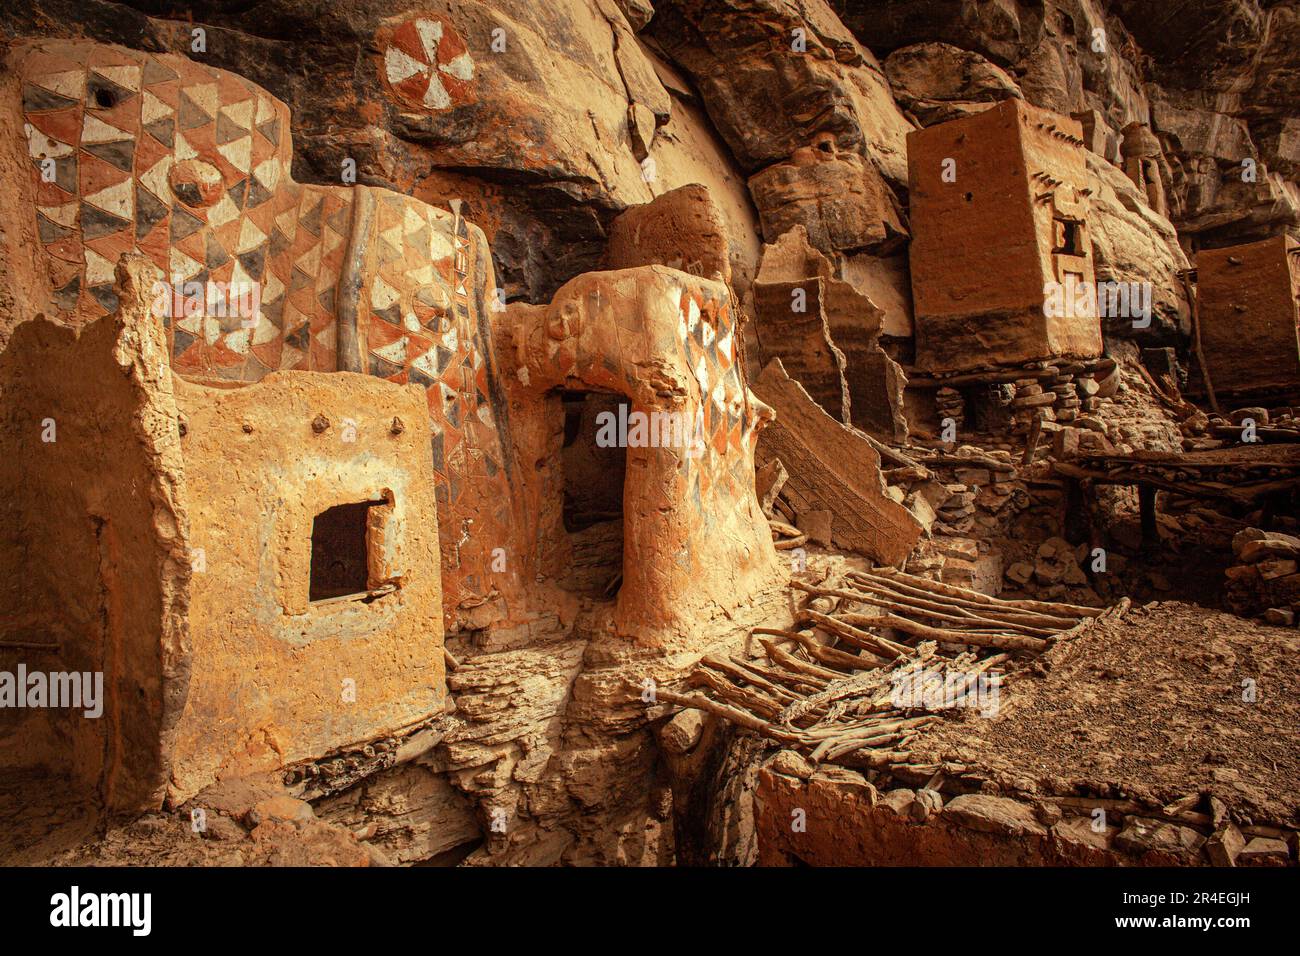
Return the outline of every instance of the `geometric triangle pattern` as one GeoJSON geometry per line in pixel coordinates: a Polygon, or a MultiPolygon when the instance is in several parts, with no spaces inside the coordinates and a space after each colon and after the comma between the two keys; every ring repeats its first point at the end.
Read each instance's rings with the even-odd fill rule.
{"type": "Polygon", "coordinates": [[[331,194],[330,210],[348,209],[348,190],[298,186],[289,177],[288,108],[258,87],[237,76],[175,55],[154,55],[84,40],[30,46],[20,54],[19,72],[31,175],[38,207],[36,220],[59,310],[79,325],[115,308],[113,268],[124,253],[142,254],[156,266],[156,279],[178,286],[160,297],[175,369],[188,376],[251,382],[280,367],[336,369],[331,315],[317,297],[337,279],[343,253],[318,254],[312,284],[293,313],[283,301],[294,260],[311,256],[321,240],[309,236],[272,256],[270,239],[278,216],[303,208],[303,193],[331,194]],[[303,350],[285,349],[285,331],[277,322],[291,314],[311,330],[303,350]],[[258,295],[272,320],[250,313],[258,295]],[[256,203],[250,203],[250,178],[256,183],[256,203]]]}
{"type": "MultiPolygon", "coordinates": [[[[481,601],[491,589],[492,550],[514,534],[510,511],[509,458],[503,445],[504,402],[493,366],[486,313],[486,291],[493,283],[487,239],[462,216],[386,190],[370,190],[375,199],[358,307],[359,338],[364,342],[367,371],[397,383],[414,383],[425,387],[435,443],[430,455],[439,495],[438,523],[443,540],[459,544],[443,550],[443,585],[446,608],[451,609],[466,601],[481,601]]],[[[327,236],[331,228],[329,213],[315,218],[327,236]]]]}
{"type": "MultiPolygon", "coordinates": [[[[756,441],[758,416],[749,399],[749,392],[740,373],[731,304],[725,293],[720,297],[707,288],[687,289],[682,292],[678,336],[687,367],[693,370],[699,390],[699,410],[691,438],[701,453],[694,457],[683,456],[682,478],[685,492],[702,503],[701,517],[707,524],[719,514],[718,508],[747,506],[750,496],[746,494],[756,441]]],[[[619,327],[618,334],[621,341],[629,331],[619,327]]]]}
{"type": "MultiPolygon", "coordinates": [[[[252,82],[172,54],[156,55],[85,41],[67,41],[20,48],[19,77],[36,208],[34,218],[60,312],[79,325],[114,310],[113,269],[124,254],[141,254],[153,263],[169,294],[159,296],[174,370],[189,379],[253,382],[279,369],[337,371],[339,311],[355,314],[366,368],[372,375],[425,387],[435,439],[430,451],[439,502],[438,519],[444,547],[444,596],[449,618],[463,601],[486,599],[493,589],[492,550],[514,536],[503,392],[493,362],[486,302],[494,282],[487,240],[460,215],[384,189],[296,184],[290,176],[290,117],[287,107],[252,82]],[[371,211],[368,237],[352,236],[359,194],[371,211]],[[348,252],[364,249],[364,261],[353,262],[343,282],[348,252]]],[[[441,109],[472,102],[473,64],[463,42],[445,19],[431,13],[399,25],[389,36],[394,82],[423,109],[441,109]]]]}

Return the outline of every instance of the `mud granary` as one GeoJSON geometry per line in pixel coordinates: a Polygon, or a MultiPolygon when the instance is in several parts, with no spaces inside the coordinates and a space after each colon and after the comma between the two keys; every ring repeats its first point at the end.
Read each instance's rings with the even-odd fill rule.
{"type": "Polygon", "coordinates": [[[21,324],[4,355],[4,523],[18,532],[18,548],[7,548],[5,663],[36,657],[51,670],[104,671],[110,705],[99,723],[27,710],[5,736],[7,766],[47,763],[70,771],[118,811],[181,803],[221,778],[281,770],[384,738],[404,739],[442,716],[447,702],[443,634],[473,632],[476,641],[521,647],[572,624],[580,593],[597,606],[588,625],[617,651],[655,657],[693,649],[696,615],[739,607],[779,578],[779,564],[754,494],[754,438],[772,413],[744,386],[731,294],[725,282],[654,265],[585,274],[561,288],[549,306],[505,306],[498,297],[487,242],[453,202],[450,212],[377,187],[300,185],[293,180],[287,107],[242,77],[185,59],[81,41],[19,45],[10,67],[21,80],[22,178],[14,198],[40,251],[41,275],[57,313],[21,324]],[[574,446],[574,417],[593,401],[660,431],[625,448],[625,461],[565,477],[598,453],[589,429],[574,446]],[[585,545],[573,514],[605,496],[601,541],[585,545]],[[593,580],[566,580],[580,549],[593,580]]]}
{"type": "MultiPolygon", "coordinates": [[[[1300,395],[1300,264],[1300,242],[1286,235],[1251,243],[1201,251],[1197,261],[1201,346],[1207,362],[1210,385],[1215,393],[1240,404],[1294,402],[1300,395]]],[[[1199,389],[1206,392],[1203,377],[1199,389]]]]}
{"type": "Polygon", "coordinates": [[[1095,311],[1062,310],[1067,314],[1046,314],[1045,291],[1050,285],[1081,286],[1094,283],[1082,127],[1075,121],[1011,98],[977,115],[910,133],[908,157],[914,237],[909,252],[916,323],[916,366],[929,373],[967,371],[982,365],[1023,365],[1039,359],[1091,359],[1101,353],[1100,329],[1095,311]]]}

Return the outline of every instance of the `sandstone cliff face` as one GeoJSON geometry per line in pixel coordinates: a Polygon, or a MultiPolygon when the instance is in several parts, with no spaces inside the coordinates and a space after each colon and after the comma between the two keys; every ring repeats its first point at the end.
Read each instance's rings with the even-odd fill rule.
{"type": "Polygon", "coordinates": [[[1208,245],[1232,244],[1300,223],[1300,197],[1296,185],[1300,121],[1292,115],[1297,90],[1296,53],[1300,24],[1300,6],[1289,0],[1271,4],[1255,0],[1050,0],[1044,3],[1003,0],[968,4],[953,0],[886,0],[868,5],[831,0],[844,23],[879,56],[895,62],[941,42],[988,60],[978,71],[1006,70],[1027,100],[1065,114],[1097,110],[1117,143],[1129,123],[1150,124],[1168,165],[1170,218],[1179,231],[1208,245]]]}
{"type": "MultiPolygon", "coordinates": [[[[762,369],[744,361],[778,353],[771,330],[790,332],[790,293],[817,286],[810,313],[846,418],[889,439],[907,436],[900,409],[902,366],[914,358],[907,135],[1014,99],[1076,117],[1087,144],[1081,183],[1090,192],[1090,252],[1098,280],[1152,283],[1154,321],[1142,340],[1186,344],[1191,310],[1184,278],[1198,248],[1238,242],[1300,223],[1300,120],[1292,114],[1300,84],[1300,0],[983,0],[547,0],[269,0],[248,6],[198,0],[182,8],[162,0],[23,0],[0,27],[0,48],[25,37],[83,37],[140,50],[173,52],[261,85],[291,107],[294,179],[305,184],[383,186],[445,208],[454,198],[486,236],[523,358],[512,396],[570,386],[579,345],[649,324],[643,301],[667,288],[663,265],[699,278],[709,300],[737,305],[727,324],[728,372],[717,407],[733,414],[762,369]],[[584,273],[649,267],[614,321],[602,314],[616,281],[584,273]],[[1164,205],[1124,174],[1125,159],[1155,170],[1164,205]]],[[[701,853],[700,821],[670,823],[670,810],[708,801],[673,784],[673,751],[628,686],[680,680],[698,648],[619,645],[671,582],[690,594],[691,568],[663,559],[626,576],[627,608],[614,623],[585,596],[508,632],[469,627],[449,635],[448,695],[457,709],[412,739],[331,755],[288,782],[325,817],[405,863],[460,850],[476,863],[660,863],[701,853]]],[[[733,596],[747,575],[763,580],[743,618],[684,605],[673,609],[719,646],[733,646],[750,625],[780,617],[765,523],[748,495],[722,532],[753,545],[754,565],[716,574],[733,596]]],[[[0,340],[43,308],[25,224],[0,221],[0,340]]],[[[752,858],[748,825],[726,819],[711,839],[752,858]]],[[[563,433],[552,416],[525,422],[530,448],[551,449],[563,433]]],[[[712,529],[675,513],[671,530],[683,541],[712,529]]],[[[915,541],[916,528],[896,498],[900,549],[915,541]]],[[[32,202],[10,193],[21,176],[0,175],[0,206],[32,202]]],[[[643,535],[643,555],[674,538],[659,525],[643,535]]],[[[0,136],[19,140],[12,110],[0,110],[0,136]]],[[[13,77],[0,77],[0,93],[16,104],[24,94],[13,77]]],[[[584,351],[598,377],[611,343],[584,351]]],[[[663,522],[669,509],[647,500],[642,517],[663,522]]],[[[752,475],[753,448],[746,442],[736,473],[752,475]]],[[[667,381],[681,394],[696,364],[667,381]]],[[[1106,337],[1140,335],[1118,323],[1106,337]]],[[[716,760],[711,742],[692,759],[716,760]]],[[[857,465],[875,452],[843,455],[857,465]]],[[[654,357],[629,352],[640,368],[654,357]]]]}
{"type": "Polygon", "coordinates": [[[193,56],[201,62],[246,76],[288,103],[294,117],[295,174],[307,182],[341,183],[350,165],[358,182],[386,186],[426,199],[464,198],[469,216],[487,232],[508,297],[544,302],[566,280],[595,266],[602,254],[607,225],[617,212],[689,182],[710,185],[728,221],[740,274],[750,272],[758,247],[743,183],[716,142],[685,84],[660,81],[656,65],[613,0],[562,0],[542,6],[519,0],[467,4],[274,0],[251,11],[232,11],[219,3],[200,3],[192,8],[193,24],[169,19],[167,3],[78,3],[38,0],[23,6],[5,28],[15,36],[73,36],[193,56]],[[402,28],[421,16],[438,19],[458,54],[432,70],[444,79],[453,75],[443,68],[456,59],[452,93],[429,92],[429,71],[399,57],[402,28]],[[194,28],[202,29],[203,52],[195,50],[194,28]]]}
{"type": "Polygon", "coordinates": [[[854,225],[837,244],[846,251],[884,253],[879,245],[906,232],[896,204],[906,196],[906,132],[1014,96],[1065,114],[1096,113],[1098,148],[1119,161],[1125,126],[1147,123],[1158,140],[1171,220],[1187,242],[1226,245],[1300,223],[1300,122],[1289,113],[1300,83],[1295,65],[1300,9],[1296,2],[1105,0],[959,2],[955,0],[890,0],[864,5],[841,0],[627,0],[556,0],[543,6],[515,0],[417,4],[271,0],[248,11],[205,0],[188,7],[193,22],[176,20],[165,1],[25,0],[3,28],[9,36],[82,36],[144,49],[175,51],[244,75],[284,100],[294,113],[295,174],[304,182],[339,183],[349,163],[359,182],[383,185],[435,202],[458,196],[487,234],[508,299],[545,302],[563,282],[598,265],[612,219],[622,210],[689,183],[704,182],[723,212],[737,291],[743,293],[756,268],[760,235],[790,224],[804,206],[837,189],[854,225]],[[422,85],[419,68],[391,56],[395,35],[416,16],[441,17],[465,75],[445,102],[422,85]],[[203,51],[195,51],[194,28],[203,29],[203,51]]]}

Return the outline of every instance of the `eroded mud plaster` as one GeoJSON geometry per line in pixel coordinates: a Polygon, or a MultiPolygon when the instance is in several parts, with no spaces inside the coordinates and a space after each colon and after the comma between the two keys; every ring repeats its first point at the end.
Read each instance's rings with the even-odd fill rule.
{"type": "Polygon", "coordinates": [[[1077,122],[1013,98],[975,115],[910,133],[908,149],[913,237],[909,251],[915,308],[917,367],[930,372],[958,371],[983,365],[1013,365],[1050,358],[1090,358],[1101,353],[1101,331],[1096,316],[1048,316],[1043,309],[1049,283],[1093,283],[1094,273],[1088,227],[1089,197],[1081,127],[1077,122]]]}

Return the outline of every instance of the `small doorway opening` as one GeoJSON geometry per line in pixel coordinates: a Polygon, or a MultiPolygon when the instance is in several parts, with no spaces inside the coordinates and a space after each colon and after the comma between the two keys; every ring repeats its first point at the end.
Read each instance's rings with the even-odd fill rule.
{"type": "Polygon", "coordinates": [[[563,586],[584,593],[612,597],[622,584],[623,530],[623,492],[626,473],[627,451],[617,424],[631,410],[628,398],[610,392],[566,391],[559,393],[565,415],[561,456],[563,472],[562,522],[572,547],[572,564],[563,586]]]}
{"type": "Polygon", "coordinates": [[[1010,434],[1015,424],[1010,403],[1014,397],[1014,386],[1002,383],[976,385],[961,389],[966,413],[966,425],[973,434],[1002,437],[1010,434]]]}
{"type": "Polygon", "coordinates": [[[309,600],[313,602],[351,595],[368,593],[370,576],[368,537],[371,524],[371,508],[389,503],[383,499],[338,505],[327,509],[314,518],[312,531],[309,600]]]}

